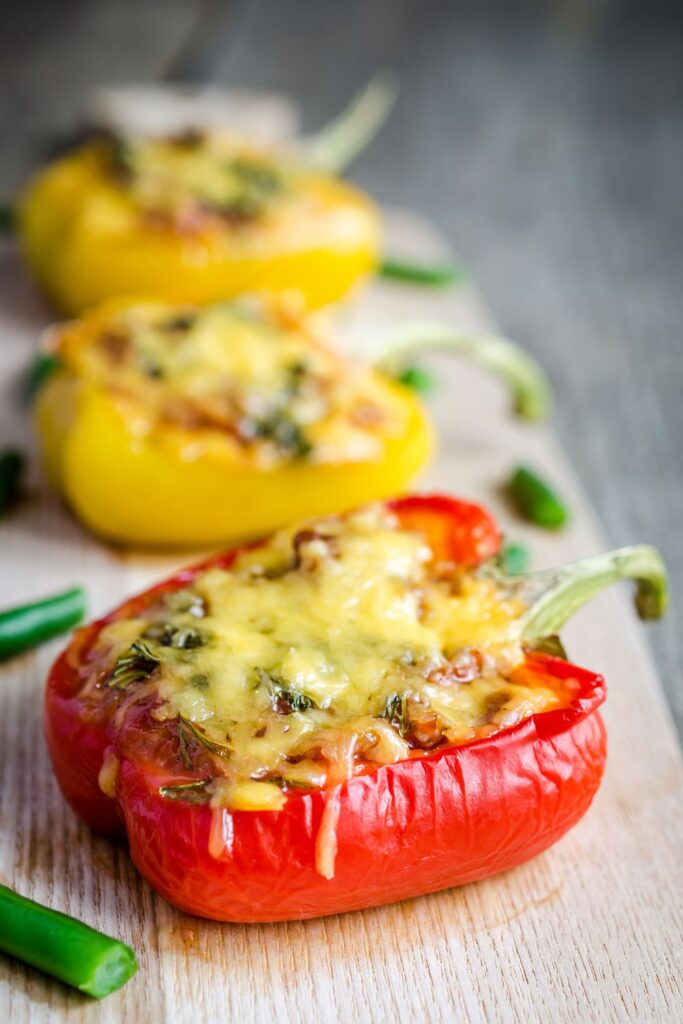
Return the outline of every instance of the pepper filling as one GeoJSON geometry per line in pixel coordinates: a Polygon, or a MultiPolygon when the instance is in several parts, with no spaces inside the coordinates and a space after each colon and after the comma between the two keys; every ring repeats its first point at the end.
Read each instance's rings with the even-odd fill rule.
{"type": "Polygon", "coordinates": [[[421,533],[401,527],[398,517],[383,505],[372,505],[344,517],[324,518],[278,533],[263,544],[238,554],[231,566],[202,570],[180,589],[157,593],[122,610],[80,658],[84,714],[102,717],[116,728],[116,750],[158,764],[160,792],[169,800],[211,801],[213,806],[247,810],[280,808],[291,790],[324,788],[378,767],[491,735],[536,713],[566,705],[572,697],[571,682],[553,680],[528,666],[513,625],[525,607],[486,574],[439,561],[421,533]]]}
{"type": "Polygon", "coordinates": [[[292,173],[268,154],[249,149],[230,137],[187,130],[179,135],[165,138],[115,138],[103,148],[107,172],[112,180],[129,195],[148,227],[171,228],[182,234],[200,233],[212,224],[238,226],[257,221],[286,198],[293,185],[292,173]]]}
{"type": "Polygon", "coordinates": [[[326,463],[370,460],[381,456],[387,438],[405,433],[407,411],[393,387],[370,367],[345,357],[317,338],[311,329],[288,316],[282,307],[245,299],[201,309],[173,307],[159,303],[137,304],[93,313],[89,319],[64,326],[59,339],[59,358],[80,377],[107,391],[121,408],[137,437],[150,436],[160,427],[175,433],[188,461],[206,453],[227,453],[237,460],[266,467],[291,459],[326,463]]]}

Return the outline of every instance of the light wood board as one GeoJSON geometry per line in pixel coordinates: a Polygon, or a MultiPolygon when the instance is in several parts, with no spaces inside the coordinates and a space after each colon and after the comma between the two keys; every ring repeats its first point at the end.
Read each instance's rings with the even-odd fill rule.
{"type": "MultiPolygon", "coordinates": [[[[388,907],[315,921],[265,926],[210,924],[175,911],[153,893],[134,871],[124,847],[91,835],[64,804],[53,780],[41,730],[41,699],[46,672],[60,642],[0,666],[0,881],[130,942],[140,954],[140,973],[120,992],[97,1004],[17,963],[0,957],[0,1022],[125,1021],[353,1022],[360,1024],[405,1020],[439,1022],[673,1022],[681,1019],[682,818],[683,774],[680,751],[645,641],[625,593],[610,592],[584,611],[565,633],[574,660],[605,673],[610,691],[605,713],[610,739],[609,763],[602,789],[584,821],[552,850],[517,870],[481,883],[388,907]]],[[[549,428],[519,423],[511,417],[503,389],[476,369],[443,357],[433,360],[441,383],[431,403],[440,435],[440,455],[419,486],[480,498],[496,510],[512,537],[530,540],[538,568],[594,553],[605,546],[588,505],[549,428]],[[547,470],[564,492],[574,513],[571,528],[550,536],[513,520],[499,495],[499,485],[519,459],[547,470]]],[[[98,613],[183,561],[182,557],[139,556],[106,548],[87,535],[55,501],[34,469],[29,499],[0,525],[0,604],[17,602],[79,581],[88,586],[92,613],[98,613]]],[[[8,248],[0,252],[0,438],[29,446],[29,429],[17,400],[18,380],[38,330],[49,320],[8,248]]],[[[358,299],[351,316],[366,323],[395,322],[430,315],[479,332],[492,324],[470,284],[447,293],[377,282],[358,299]]],[[[393,250],[432,257],[443,249],[438,235],[418,219],[396,211],[387,214],[393,250]]]]}

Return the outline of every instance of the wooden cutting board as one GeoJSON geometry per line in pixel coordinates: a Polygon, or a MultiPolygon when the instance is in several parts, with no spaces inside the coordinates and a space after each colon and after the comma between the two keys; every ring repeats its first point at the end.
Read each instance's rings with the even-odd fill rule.
{"type": "MultiPolygon", "coordinates": [[[[60,642],[0,666],[0,881],[131,943],[139,953],[141,971],[122,991],[98,1004],[23,966],[0,956],[0,1021],[156,1021],[318,1022],[335,1020],[366,1024],[409,1020],[437,1022],[672,1022],[682,1019],[683,996],[680,963],[683,875],[683,768],[677,740],[645,640],[626,593],[610,592],[591,605],[565,632],[573,660],[605,673],[610,691],[605,713],[610,739],[609,763],[602,788],[586,818],[552,850],[514,871],[485,882],[388,907],[302,923],[248,926],[210,923],[177,912],[154,894],[135,872],[123,846],[91,835],[65,805],[52,776],[41,728],[41,697],[46,673],[60,642]]],[[[441,385],[430,403],[441,436],[438,458],[419,486],[476,498],[493,507],[512,537],[529,540],[539,568],[594,553],[606,547],[586,500],[550,429],[513,420],[502,388],[471,366],[442,357],[433,360],[441,385]],[[514,520],[500,497],[499,486],[519,459],[547,471],[565,494],[574,513],[571,527],[559,535],[547,534],[514,520]]],[[[60,507],[34,471],[29,498],[0,525],[2,604],[18,602],[78,581],[87,585],[93,615],[180,564],[184,559],[122,553],[97,543],[60,507]]],[[[19,378],[37,334],[49,320],[9,249],[0,252],[0,438],[31,445],[26,417],[17,398],[19,378]]],[[[378,282],[360,296],[339,330],[430,316],[479,333],[493,324],[469,282],[446,292],[378,282]]],[[[435,232],[412,215],[388,210],[389,250],[415,256],[441,256],[444,246],[435,232]]]]}

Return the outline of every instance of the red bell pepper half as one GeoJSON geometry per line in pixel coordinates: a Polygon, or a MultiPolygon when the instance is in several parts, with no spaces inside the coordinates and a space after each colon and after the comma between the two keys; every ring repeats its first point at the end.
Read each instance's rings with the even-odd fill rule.
{"type": "MultiPolygon", "coordinates": [[[[98,832],[127,835],[133,862],[152,886],[174,905],[187,912],[218,920],[254,922],[307,918],[383,904],[482,879],[520,864],[551,846],[585,814],[601,781],[606,757],[605,729],[598,710],[605,697],[604,679],[561,658],[529,649],[520,673],[538,674],[546,685],[572,686],[573,696],[566,706],[534,715],[491,736],[454,746],[442,746],[421,756],[378,767],[326,789],[289,791],[283,810],[217,810],[204,803],[163,798],[160,788],[191,783],[198,778],[178,757],[177,723],[153,719],[149,703],[123,694],[114,713],[99,714],[81,696],[88,653],[102,627],[117,618],[136,614],[165,592],[185,587],[207,566],[229,567],[238,552],[233,550],[185,571],[127,602],[106,617],[79,631],[49,673],[44,724],[54,769],[65,797],[82,820],[98,832]],[[119,767],[113,785],[99,786],[114,753],[119,767]]],[[[639,580],[640,611],[647,618],[661,613],[665,602],[665,576],[656,551],[635,547],[517,582],[533,595],[522,626],[531,641],[554,632],[571,611],[608,582],[627,577],[639,580]]],[[[474,567],[493,558],[500,548],[499,530],[489,514],[478,506],[444,497],[410,497],[390,503],[404,527],[422,530],[439,558],[474,567]]]]}

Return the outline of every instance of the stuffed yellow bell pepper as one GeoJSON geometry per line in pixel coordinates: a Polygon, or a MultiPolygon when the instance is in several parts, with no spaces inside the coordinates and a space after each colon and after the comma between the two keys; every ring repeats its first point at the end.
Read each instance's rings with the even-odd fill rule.
{"type": "Polygon", "coordinates": [[[45,291],[59,308],[72,314],[117,295],[144,294],[173,301],[204,303],[256,289],[276,293],[298,290],[311,308],[337,300],[376,265],[379,248],[379,219],[371,200],[346,182],[283,153],[269,152],[228,136],[189,132],[170,138],[109,138],[89,143],[39,173],[18,204],[18,232],[27,260],[45,291]]]}
{"type": "MultiPolygon", "coordinates": [[[[401,491],[427,461],[432,447],[432,432],[422,407],[411,390],[364,360],[355,359],[333,347],[312,317],[295,316],[285,303],[244,298],[206,307],[176,306],[157,301],[110,303],[52,331],[55,368],[38,392],[35,411],[49,477],[81,520],[95,532],[118,542],[162,546],[209,545],[267,531],[297,518],[329,513],[401,491]]],[[[494,339],[475,346],[475,358],[508,346],[508,365],[515,365],[518,376],[508,373],[521,413],[534,416],[543,410],[543,380],[538,369],[511,343],[494,339]]],[[[380,347],[385,360],[410,347],[405,338],[380,347]]],[[[452,347],[469,350],[453,338],[452,347]]]]}

